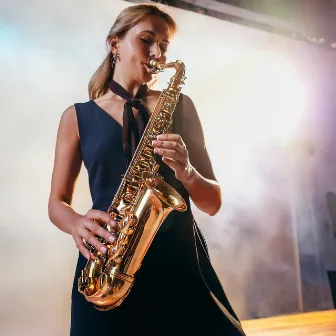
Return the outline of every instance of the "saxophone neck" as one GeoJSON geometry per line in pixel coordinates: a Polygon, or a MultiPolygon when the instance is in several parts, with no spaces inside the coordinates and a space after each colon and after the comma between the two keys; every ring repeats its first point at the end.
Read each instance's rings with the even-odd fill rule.
{"type": "Polygon", "coordinates": [[[164,71],[166,69],[170,68],[174,68],[175,70],[175,75],[173,75],[170,79],[170,81],[168,87],[165,91],[171,91],[172,95],[177,97],[175,98],[178,99],[180,88],[181,90],[181,85],[184,85],[184,82],[186,78],[185,75],[185,67],[184,63],[178,60],[174,62],[166,63],[161,63],[157,61],[153,60],[150,63],[153,73],[156,73],[164,71]]]}
{"type": "Polygon", "coordinates": [[[174,68],[176,72],[177,73],[181,71],[184,73],[185,66],[184,63],[178,60],[174,62],[164,63],[160,63],[159,61],[151,60],[150,63],[150,67],[151,67],[153,72],[161,72],[169,68],[174,68]]]}

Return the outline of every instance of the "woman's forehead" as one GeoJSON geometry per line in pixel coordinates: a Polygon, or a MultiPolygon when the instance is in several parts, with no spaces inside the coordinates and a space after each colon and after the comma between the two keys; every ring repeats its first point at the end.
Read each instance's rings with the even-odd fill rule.
{"type": "Polygon", "coordinates": [[[166,40],[169,41],[169,27],[165,20],[164,19],[157,16],[150,16],[136,24],[133,28],[132,27],[133,32],[137,34],[142,32],[146,32],[157,37],[162,40],[166,40]]]}

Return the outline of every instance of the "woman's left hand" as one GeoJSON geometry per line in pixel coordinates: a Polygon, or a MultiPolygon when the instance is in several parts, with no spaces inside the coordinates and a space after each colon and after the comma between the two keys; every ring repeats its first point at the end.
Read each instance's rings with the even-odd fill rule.
{"type": "Polygon", "coordinates": [[[192,176],[193,168],[190,163],[189,158],[188,152],[185,144],[182,139],[180,135],[176,134],[162,134],[157,136],[157,140],[153,141],[152,144],[154,147],[154,153],[161,155],[163,162],[167,164],[175,173],[176,178],[180,180],[183,183],[189,181],[191,176],[192,176]]]}

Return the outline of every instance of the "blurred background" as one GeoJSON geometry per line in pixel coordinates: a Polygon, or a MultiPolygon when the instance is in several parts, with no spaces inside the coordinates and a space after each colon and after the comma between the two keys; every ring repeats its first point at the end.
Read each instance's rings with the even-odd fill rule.
{"type": "MultiPolygon", "coordinates": [[[[184,1],[166,1],[164,7],[173,15],[179,26],[179,31],[169,50],[168,59],[181,59],[186,65],[186,84],[182,91],[194,100],[203,126],[207,145],[217,178],[222,188],[223,206],[214,218],[194,209],[195,217],[208,242],[213,265],[236,312],[242,320],[302,312],[333,309],[332,278],[336,270],[336,117],[335,109],[336,29],[333,24],[336,12],[336,2],[323,0],[291,1],[188,0],[184,1]]],[[[78,252],[72,239],[49,222],[47,209],[57,129],[61,115],[66,108],[76,102],[88,102],[87,83],[107,52],[105,41],[108,31],[121,10],[137,1],[101,0],[44,1],[40,0],[3,0],[0,4],[0,97],[1,103],[0,144],[2,161],[0,178],[1,184],[0,262],[2,267],[0,289],[0,335],[46,335],[50,336],[69,335],[71,289],[78,252]]],[[[86,170],[83,166],[76,188],[73,208],[80,213],[86,213],[92,205],[88,187],[86,170]]],[[[159,87],[164,88],[171,73],[162,74],[159,87]]]]}

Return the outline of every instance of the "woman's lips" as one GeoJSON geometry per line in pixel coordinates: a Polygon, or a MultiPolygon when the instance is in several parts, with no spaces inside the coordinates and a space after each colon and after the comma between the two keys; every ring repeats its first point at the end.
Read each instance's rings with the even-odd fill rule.
{"type": "Polygon", "coordinates": [[[144,63],[144,67],[145,67],[147,73],[153,74],[152,70],[148,64],[144,63]]]}

